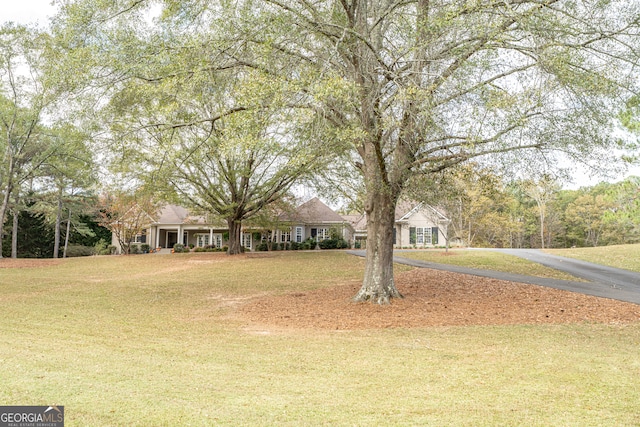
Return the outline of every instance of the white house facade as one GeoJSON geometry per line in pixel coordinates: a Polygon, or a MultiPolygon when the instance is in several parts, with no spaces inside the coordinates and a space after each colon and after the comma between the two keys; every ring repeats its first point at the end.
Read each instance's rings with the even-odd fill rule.
{"type": "MultiPolygon", "coordinates": [[[[318,242],[336,237],[348,242],[350,247],[366,249],[366,214],[341,216],[316,197],[301,205],[291,213],[279,215],[277,229],[267,231],[249,227],[244,228],[241,237],[243,246],[248,250],[256,250],[258,246],[267,240],[271,243],[286,244],[294,242],[300,244],[310,240],[318,242]]],[[[228,243],[229,235],[227,225],[220,221],[211,221],[201,215],[193,215],[184,207],[169,204],[162,207],[156,217],[151,217],[148,227],[140,234],[135,237],[132,243],[139,245],[147,245],[151,251],[171,250],[177,243],[192,248],[212,248],[223,249],[228,243]]],[[[399,202],[396,210],[394,233],[394,245],[397,249],[410,247],[421,248],[445,246],[447,237],[447,226],[449,222],[445,215],[430,205],[422,203],[399,202]]],[[[118,253],[122,252],[117,239],[113,234],[112,243],[118,253]]]]}

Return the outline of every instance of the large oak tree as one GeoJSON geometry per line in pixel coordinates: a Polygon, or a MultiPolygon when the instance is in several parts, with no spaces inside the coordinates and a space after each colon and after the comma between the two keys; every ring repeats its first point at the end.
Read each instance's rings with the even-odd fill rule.
{"type": "MultiPolygon", "coordinates": [[[[195,76],[202,72],[255,71],[289,83],[297,92],[286,107],[305,110],[314,115],[316,121],[291,121],[300,134],[337,143],[352,162],[364,179],[368,237],[364,283],[355,300],[385,303],[398,296],[393,274],[393,233],[395,205],[412,176],[419,173],[432,174],[478,157],[514,155],[535,160],[557,150],[582,161],[602,157],[613,147],[612,120],[618,105],[637,91],[634,70],[638,49],[639,2],[619,0],[325,0],[149,1],[113,1],[118,10],[103,14],[104,19],[118,18],[140,5],[162,4],[164,18],[171,18],[184,34],[207,34],[200,44],[201,59],[181,62],[175,76],[195,76]]],[[[159,42],[154,53],[178,53],[159,42]]]]}
{"type": "Polygon", "coordinates": [[[346,139],[359,159],[354,163],[364,176],[368,237],[366,270],[363,285],[355,299],[385,303],[399,294],[394,284],[392,254],[395,205],[410,178],[417,173],[431,174],[481,156],[503,156],[517,151],[519,156],[543,157],[556,150],[581,159],[600,156],[613,145],[612,124],[616,108],[637,89],[633,75],[638,45],[638,2],[618,1],[519,0],[507,1],[376,0],[296,1],[265,0],[253,3],[253,15],[235,14],[239,37],[246,43],[269,47],[282,56],[299,59],[300,76],[308,76],[304,93],[309,106],[325,118],[325,134],[346,139]]]}

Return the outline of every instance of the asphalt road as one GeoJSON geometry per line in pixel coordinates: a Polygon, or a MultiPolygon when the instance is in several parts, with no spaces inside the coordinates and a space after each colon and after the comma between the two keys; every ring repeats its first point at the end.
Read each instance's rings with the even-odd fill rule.
{"type": "MultiPolygon", "coordinates": [[[[472,249],[496,251],[514,255],[578,277],[588,282],[583,282],[552,279],[488,270],[476,269],[409,259],[401,256],[402,251],[395,251],[394,262],[421,268],[428,268],[497,279],[543,286],[591,295],[640,304],[640,274],[626,270],[620,269],[568,258],[550,255],[538,250],[530,249],[472,249]]],[[[365,256],[365,251],[349,251],[352,255],[365,256]]]]}

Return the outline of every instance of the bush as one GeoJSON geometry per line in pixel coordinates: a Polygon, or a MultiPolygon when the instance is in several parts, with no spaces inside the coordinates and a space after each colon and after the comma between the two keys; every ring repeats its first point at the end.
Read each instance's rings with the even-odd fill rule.
{"type": "Polygon", "coordinates": [[[257,244],[255,250],[258,251],[268,251],[268,246],[267,242],[263,242],[259,244],[257,244]]]}
{"type": "Polygon", "coordinates": [[[213,245],[206,245],[208,246],[200,247],[196,247],[193,252],[221,252],[226,251],[225,247],[219,248],[213,245]]]}
{"type": "Polygon", "coordinates": [[[130,244],[129,253],[132,254],[138,254],[140,253],[140,249],[139,245],[133,244],[131,246],[130,244]]]}
{"type": "Polygon", "coordinates": [[[174,243],[173,249],[174,253],[179,253],[188,252],[188,248],[186,248],[184,244],[176,243],[175,245],[174,243]]]}
{"type": "Polygon", "coordinates": [[[350,249],[350,242],[349,242],[344,239],[339,239],[339,241],[337,245],[337,249],[350,249]]]}
{"type": "Polygon", "coordinates": [[[308,250],[315,249],[317,245],[317,244],[316,240],[312,238],[307,238],[302,244],[302,249],[304,250],[308,250]]]}
{"type": "Polygon", "coordinates": [[[102,255],[106,255],[106,253],[102,253],[107,251],[107,244],[105,240],[101,239],[95,243],[94,246],[94,253],[97,254],[102,255]]]}
{"type": "Polygon", "coordinates": [[[146,254],[150,252],[150,245],[148,244],[141,244],[140,247],[141,252],[146,254]]]}
{"type": "Polygon", "coordinates": [[[81,245],[71,244],[67,247],[66,256],[69,257],[74,257],[91,256],[95,254],[96,252],[94,247],[87,246],[81,245]]]}
{"type": "Polygon", "coordinates": [[[331,239],[323,240],[318,243],[319,247],[322,249],[342,249],[349,248],[349,243],[345,240],[341,238],[333,238],[331,239]]]}

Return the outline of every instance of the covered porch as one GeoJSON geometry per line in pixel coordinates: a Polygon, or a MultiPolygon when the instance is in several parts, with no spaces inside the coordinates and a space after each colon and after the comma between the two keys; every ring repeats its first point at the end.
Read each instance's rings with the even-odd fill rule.
{"type": "Polygon", "coordinates": [[[155,249],[172,249],[175,244],[182,244],[189,247],[205,247],[210,246],[218,248],[222,248],[228,242],[228,233],[226,229],[211,227],[191,227],[178,225],[176,226],[169,226],[164,225],[152,227],[151,231],[152,245],[155,249]]]}

